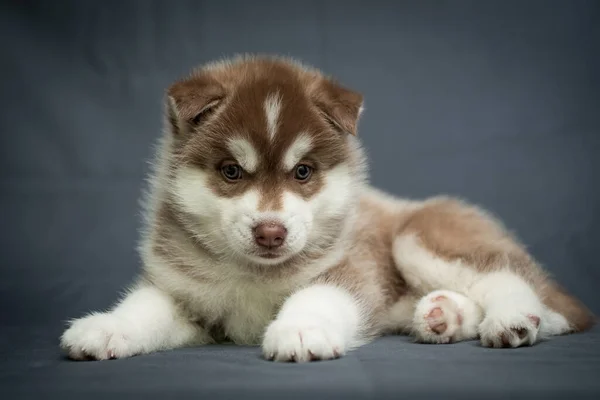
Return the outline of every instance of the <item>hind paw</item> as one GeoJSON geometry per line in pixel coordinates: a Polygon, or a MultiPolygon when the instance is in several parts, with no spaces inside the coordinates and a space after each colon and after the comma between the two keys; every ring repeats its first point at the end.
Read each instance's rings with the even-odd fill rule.
{"type": "Polygon", "coordinates": [[[438,290],[427,295],[418,302],[413,319],[413,332],[418,342],[425,343],[446,344],[476,338],[477,334],[477,327],[481,320],[481,310],[473,301],[458,293],[445,290],[438,290]]]}
{"type": "Polygon", "coordinates": [[[514,348],[524,346],[533,345],[537,340],[540,323],[540,317],[533,313],[521,314],[511,314],[503,316],[497,315],[490,313],[484,320],[479,328],[480,331],[481,343],[484,347],[503,348],[514,348]]]}

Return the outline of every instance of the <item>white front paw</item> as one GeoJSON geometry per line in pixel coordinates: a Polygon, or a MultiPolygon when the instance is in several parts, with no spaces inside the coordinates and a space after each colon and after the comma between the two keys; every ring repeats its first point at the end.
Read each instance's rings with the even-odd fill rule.
{"type": "Polygon", "coordinates": [[[84,360],[88,359],[103,360],[117,358],[124,358],[137,354],[126,332],[126,323],[113,315],[108,313],[100,313],[90,315],[72,322],[71,326],[65,331],[61,337],[61,348],[67,353],[69,357],[75,360],[84,360]]]}
{"type": "Polygon", "coordinates": [[[346,347],[343,336],[333,328],[330,324],[317,318],[302,318],[295,319],[276,320],[269,325],[265,334],[262,346],[263,354],[268,360],[302,362],[333,359],[345,355],[346,347]]]}

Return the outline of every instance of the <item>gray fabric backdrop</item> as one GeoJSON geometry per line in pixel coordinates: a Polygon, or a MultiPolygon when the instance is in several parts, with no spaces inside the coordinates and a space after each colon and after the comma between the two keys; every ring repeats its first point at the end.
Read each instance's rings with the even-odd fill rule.
{"type": "Polygon", "coordinates": [[[18,342],[31,328],[40,329],[55,343],[66,319],[92,309],[107,308],[140,267],[135,248],[139,224],[138,201],[153,143],[160,134],[163,91],[169,83],[198,64],[240,52],[274,53],[293,56],[333,74],[365,95],[367,107],[359,129],[370,155],[372,182],[395,195],[418,197],[447,193],[464,197],[491,210],[520,236],[537,258],[596,312],[600,313],[598,246],[600,242],[600,3],[596,1],[308,1],[61,1],[1,1],[0,6],[1,137],[0,178],[0,320],[4,337],[18,342]]]}

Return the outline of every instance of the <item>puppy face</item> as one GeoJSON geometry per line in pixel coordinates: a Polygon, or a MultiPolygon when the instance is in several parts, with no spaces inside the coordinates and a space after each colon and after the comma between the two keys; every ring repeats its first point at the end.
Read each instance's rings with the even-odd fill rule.
{"type": "Polygon", "coordinates": [[[318,254],[326,251],[338,237],[355,199],[355,188],[360,183],[361,167],[353,137],[363,97],[328,81],[319,74],[286,61],[267,59],[242,59],[232,63],[206,67],[171,87],[169,117],[174,138],[171,194],[174,201],[187,217],[193,219],[195,235],[202,244],[217,254],[241,259],[254,264],[273,265],[285,262],[291,258],[318,254]]]}

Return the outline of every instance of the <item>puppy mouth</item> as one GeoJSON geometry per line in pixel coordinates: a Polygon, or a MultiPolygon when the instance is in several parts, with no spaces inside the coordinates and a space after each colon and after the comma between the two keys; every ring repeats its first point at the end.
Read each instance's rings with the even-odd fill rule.
{"type": "Polygon", "coordinates": [[[256,251],[249,254],[251,261],[252,259],[255,263],[269,265],[275,265],[281,263],[290,258],[294,254],[284,249],[261,249],[258,251],[256,251]]]}
{"type": "Polygon", "coordinates": [[[276,259],[282,257],[283,255],[282,253],[273,251],[268,251],[270,252],[262,252],[258,254],[258,257],[266,259],[276,259]]]}

